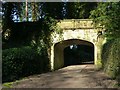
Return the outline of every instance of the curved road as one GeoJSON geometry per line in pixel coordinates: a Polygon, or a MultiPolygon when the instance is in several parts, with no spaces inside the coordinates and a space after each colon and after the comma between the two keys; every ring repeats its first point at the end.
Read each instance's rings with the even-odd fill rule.
{"type": "Polygon", "coordinates": [[[43,74],[30,76],[13,84],[13,87],[18,88],[113,88],[113,87],[116,82],[110,78],[101,71],[96,70],[94,66],[95,65],[89,64],[85,64],[87,65],[76,65],[65,67],[61,69],[57,70],[53,72],[45,73],[43,74]]]}

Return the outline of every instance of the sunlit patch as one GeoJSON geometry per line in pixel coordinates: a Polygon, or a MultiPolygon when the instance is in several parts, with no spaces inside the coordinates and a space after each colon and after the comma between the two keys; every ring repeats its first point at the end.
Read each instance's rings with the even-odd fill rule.
{"type": "Polygon", "coordinates": [[[72,46],[71,44],[70,49],[73,49],[73,45],[72,46]]]}

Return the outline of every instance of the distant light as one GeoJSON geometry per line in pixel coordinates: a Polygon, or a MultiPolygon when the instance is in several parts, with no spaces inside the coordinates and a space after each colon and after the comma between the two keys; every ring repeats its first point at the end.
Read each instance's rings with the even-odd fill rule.
{"type": "Polygon", "coordinates": [[[3,4],[4,3],[7,1],[3,0],[0,0],[3,4]]]}
{"type": "Polygon", "coordinates": [[[74,46],[77,50],[77,45],[75,45],[74,46]]]}
{"type": "Polygon", "coordinates": [[[73,45],[70,45],[70,49],[73,49],[73,45]]]}

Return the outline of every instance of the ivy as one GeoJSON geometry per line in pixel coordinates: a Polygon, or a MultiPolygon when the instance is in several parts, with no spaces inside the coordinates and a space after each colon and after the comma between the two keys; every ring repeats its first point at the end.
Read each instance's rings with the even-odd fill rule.
{"type": "Polygon", "coordinates": [[[91,10],[91,14],[90,18],[92,18],[94,22],[94,25],[97,26],[99,24],[104,27],[105,31],[106,30],[105,34],[108,39],[111,39],[120,37],[119,32],[120,34],[120,21],[119,23],[120,19],[120,13],[119,15],[120,9],[120,2],[107,2],[105,3],[98,3],[98,5],[96,9],[92,11],[91,10]]]}

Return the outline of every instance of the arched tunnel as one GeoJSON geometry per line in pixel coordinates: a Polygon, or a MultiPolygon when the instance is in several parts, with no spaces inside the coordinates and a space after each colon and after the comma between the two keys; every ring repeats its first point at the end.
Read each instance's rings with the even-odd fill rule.
{"type": "Polygon", "coordinates": [[[94,46],[84,45],[71,45],[67,47],[64,49],[64,66],[73,65],[84,64],[89,63],[90,64],[94,63],[94,46]]]}
{"type": "Polygon", "coordinates": [[[84,40],[76,39],[68,39],[70,40],[66,40],[56,43],[54,46],[54,69],[58,69],[66,66],[80,64],[90,63],[94,63],[94,44],[90,42],[84,40]]]}

